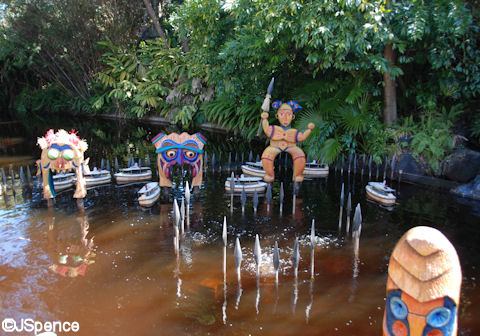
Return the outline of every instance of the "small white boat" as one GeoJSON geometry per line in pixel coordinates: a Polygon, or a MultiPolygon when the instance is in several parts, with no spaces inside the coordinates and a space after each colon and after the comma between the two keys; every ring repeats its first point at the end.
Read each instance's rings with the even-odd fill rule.
{"type": "MultiPolygon", "coordinates": [[[[234,178],[234,188],[233,193],[242,193],[244,188],[246,193],[263,193],[267,187],[267,183],[263,181],[262,177],[245,177],[243,174],[239,177],[234,178]]],[[[227,178],[225,184],[225,188],[227,192],[231,192],[231,178],[227,178]]]]}
{"type": "Polygon", "coordinates": [[[242,172],[246,175],[250,176],[263,177],[265,174],[261,161],[257,161],[259,162],[247,162],[243,165],[241,165],[242,172]]]}
{"type": "MultiPolygon", "coordinates": [[[[322,164],[314,161],[306,164],[303,172],[303,176],[312,178],[315,177],[326,177],[329,173],[329,169],[328,165],[322,164]]],[[[262,164],[262,162],[247,162],[241,166],[242,172],[246,175],[252,176],[263,177],[265,174],[262,164]]]]}
{"type": "Polygon", "coordinates": [[[88,187],[89,187],[112,182],[111,181],[111,174],[109,171],[105,170],[99,170],[95,167],[92,172],[88,169],[87,168],[84,174],[87,188],[88,187]]]}
{"type": "Polygon", "coordinates": [[[390,206],[396,204],[396,198],[394,194],[395,190],[385,185],[385,183],[379,182],[369,182],[366,187],[366,193],[369,198],[383,205],[390,206]]]}
{"type": "Polygon", "coordinates": [[[307,163],[306,163],[303,174],[306,177],[327,177],[329,173],[329,166],[325,164],[319,163],[315,161],[307,163]]]}
{"type": "Polygon", "coordinates": [[[140,206],[147,207],[149,207],[153,205],[158,199],[160,195],[160,187],[158,183],[159,182],[151,182],[149,183],[148,183],[144,186],[138,191],[139,196],[138,201],[140,206]]]}
{"type": "Polygon", "coordinates": [[[74,173],[70,173],[60,172],[60,173],[53,175],[53,182],[55,190],[56,191],[60,191],[65,190],[72,187],[74,185],[76,178],[75,180],[75,175],[74,173]]]}
{"type": "Polygon", "coordinates": [[[114,174],[117,183],[121,184],[122,183],[128,183],[137,181],[150,180],[152,175],[150,167],[141,167],[136,164],[133,166],[128,168],[120,169],[120,172],[114,174]]]}

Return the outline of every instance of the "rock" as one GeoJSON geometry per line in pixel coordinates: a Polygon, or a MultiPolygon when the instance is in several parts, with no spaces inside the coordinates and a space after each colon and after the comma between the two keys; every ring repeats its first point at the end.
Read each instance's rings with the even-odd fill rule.
{"type": "Polygon", "coordinates": [[[475,199],[480,200],[480,175],[477,175],[474,180],[469,183],[461,185],[455,188],[451,189],[451,192],[459,196],[472,198],[475,199]]]}
{"type": "Polygon", "coordinates": [[[413,158],[412,154],[408,153],[401,153],[397,158],[397,166],[396,170],[400,171],[401,170],[402,170],[402,174],[410,174],[423,176],[421,175],[427,175],[427,172],[425,168],[413,158]]]}
{"type": "Polygon", "coordinates": [[[441,175],[448,179],[460,182],[465,183],[472,180],[476,176],[480,173],[480,153],[478,152],[463,148],[456,151],[441,163],[442,170],[441,175]]]}

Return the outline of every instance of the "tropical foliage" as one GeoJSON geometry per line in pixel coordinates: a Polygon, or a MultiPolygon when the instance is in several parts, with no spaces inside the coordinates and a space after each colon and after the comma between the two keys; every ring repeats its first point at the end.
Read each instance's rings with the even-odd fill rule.
{"type": "MultiPolygon", "coordinates": [[[[298,99],[305,108],[299,116],[297,126],[302,129],[310,118],[318,125],[304,147],[309,154],[330,161],[339,153],[364,153],[377,158],[392,150],[393,132],[381,124],[382,109],[385,105],[384,74],[395,80],[399,115],[403,120],[411,116],[410,131],[418,133],[416,142],[418,153],[433,162],[443,155],[437,147],[425,142],[428,137],[444,138],[438,132],[436,111],[449,110],[460,102],[465,102],[463,118],[471,121],[470,135],[477,139],[480,133],[475,100],[480,93],[478,3],[461,0],[403,1],[373,0],[309,1],[291,0],[198,0],[176,1],[145,0],[141,2],[114,0],[7,0],[2,2],[0,45],[1,87],[0,102],[6,109],[29,113],[71,111],[77,113],[113,113],[137,117],[148,115],[162,116],[185,127],[211,122],[248,137],[253,137],[258,129],[260,106],[271,77],[276,78],[273,99],[298,99]],[[391,46],[394,58],[384,56],[391,46]]],[[[438,146],[447,154],[448,140],[438,146]]]]}

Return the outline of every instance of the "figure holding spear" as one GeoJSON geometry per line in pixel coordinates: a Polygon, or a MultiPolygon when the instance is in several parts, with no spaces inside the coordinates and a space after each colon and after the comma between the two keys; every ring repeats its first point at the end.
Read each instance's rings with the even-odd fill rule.
{"type": "Polygon", "coordinates": [[[274,125],[270,125],[268,121],[270,99],[274,81],[272,77],[266,96],[262,105],[262,125],[264,132],[270,139],[270,145],[264,151],[262,155],[262,165],[265,172],[264,180],[269,183],[274,182],[274,161],[276,156],[282,152],[286,152],[290,154],[294,163],[293,172],[293,181],[298,183],[304,181],[303,172],[306,162],[306,158],[303,150],[296,146],[296,142],[301,142],[308,138],[312,131],[315,127],[314,123],[309,123],[307,131],[301,132],[291,127],[291,122],[295,117],[295,113],[302,108],[294,99],[284,103],[280,101],[274,101],[271,106],[277,110],[276,116],[280,123],[280,126],[274,125]]]}

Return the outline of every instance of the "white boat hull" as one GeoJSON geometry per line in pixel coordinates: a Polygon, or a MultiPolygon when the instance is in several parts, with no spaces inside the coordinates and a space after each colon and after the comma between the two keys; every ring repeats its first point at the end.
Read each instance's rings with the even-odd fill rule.
{"type": "Polygon", "coordinates": [[[105,176],[107,177],[93,178],[85,177],[86,185],[88,187],[104,184],[112,182],[111,181],[111,176],[105,176]]]}
{"type": "MultiPolygon", "coordinates": [[[[256,183],[251,183],[243,184],[238,181],[234,183],[234,188],[233,192],[236,193],[242,193],[244,189],[246,193],[263,193],[267,187],[267,183],[262,181],[254,182],[256,183]]],[[[225,190],[230,193],[232,192],[231,187],[231,182],[228,178],[225,183],[225,190]]]]}
{"type": "Polygon", "coordinates": [[[129,183],[139,181],[143,181],[150,180],[152,176],[151,172],[147,173],[137,174],[127,174],[119,173],[115,174],[115,178],[117,183],[129,183]]]}
{"type": "Polygon", "coordinates": [[[303,174],[306,177],[324,177],[328,176],[329,172],[329,168],[328,167],[326,168],[305,168],[303,174]]]}
{"type": "Polygon", "coordinates": [[[160,195],[160,187],[156,192],[148,196],[144,195],[140,196],[138,200],[140,206],[145,207],[149,207],[153,205],[158,199],[160,195]]]}
{"type": "Polygon", "coordinates": [[[243,165],[241,166],[243,174],[250,176],[261,177],[263,178],[264,174],[265,176],[265,171],[262,169],[258,169],[245,165],[243,165]]]}
{"type": "Polygon", "coordinates": [[[383,205],[390,206],[395,204],[396,202],[396,197],[391,193],[386,193],[380,192],[370,185],[365,186],[367,197],[383,205]]]}

